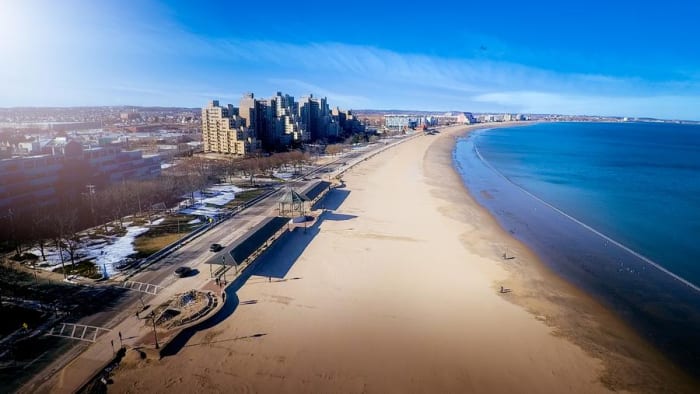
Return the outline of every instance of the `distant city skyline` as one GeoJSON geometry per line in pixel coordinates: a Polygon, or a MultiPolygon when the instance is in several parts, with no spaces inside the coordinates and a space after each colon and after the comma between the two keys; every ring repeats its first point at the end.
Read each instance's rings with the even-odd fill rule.
{"type": "Polygon", "coordinates": [[[299,96],[313,92],[344,108],[526,113],[548,113],[700,120],[700,42],[700,27],[693,21],[700,13],[700,4],[669,0],[660,14],[657,5],[623,1],[613,5],[598,0],[562,7],[561,2],[543,1],[536,3],[500,2],[497,9],[486,4],[455,4],[448,7],[423,6],[399,7],[359,1],[347,6],[331,3],[312,9],[271,4],[263,8],[253,3],[217,3],[217,9],[181,1],[84,1],[0,0],[0,107],[33,106],[82,106],[115,105],[201,107],[213,99],[234,103],[248,90],[270,94],[280,90],[299,96]]]}

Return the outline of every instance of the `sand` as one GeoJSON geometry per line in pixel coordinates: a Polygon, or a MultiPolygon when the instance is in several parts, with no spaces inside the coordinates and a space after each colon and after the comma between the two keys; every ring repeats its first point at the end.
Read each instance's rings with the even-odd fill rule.
{"type": "Polygon", "coordinates": [[[300,228],[279,241],[257,262],[260,273],[284,274],[280,279],[253,275],[238,291],[233,300],[239,303],[233,314],[215,327],[197,332],[177,354],[158,361],[131,358],[114,375],[110,392],[462,392],[592,393],[624,390],[648,392],[691,391],[692,383],[598,303],[550,273],[525,247],[501,230],[491,216],[469,196],[451,165],[451,154],[458,129],[436,135],[418,137],[362,163],[344,176],[346,187],[331,191],[317,225],[305,232],[300,228]],[[505,248],[514,259],[504,261],[501,256],[505,248]],[[501,295],[500,285],[513,290],[501,295]]]}

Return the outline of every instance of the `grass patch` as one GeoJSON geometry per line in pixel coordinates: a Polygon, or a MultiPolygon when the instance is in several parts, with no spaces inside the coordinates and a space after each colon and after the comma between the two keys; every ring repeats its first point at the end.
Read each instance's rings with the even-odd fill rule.
{"type": "Polygon", "coordinates": [[[190,215],[175,215],[166,217],[160,224],[149,227],[149,231],[136,238],[134,242],[134,247],[137,252],[139,257],[147,257],[158,251],[181,238],[201,225],[201,223],[187,224],[197,217],[190,215]]]}
{"type": "Polygon", "coordinates": [[[249,201],[255,198],[268,191],[268,189],[260,188],[256,188],[254,189],[250,189],[239,192],[235,194],[235,199],[224,206],[227,208],[232,209],[249,201]]]}
{"type": "Polygon", "coordinates": [[[187,233],[191,231],[195,228],[201,225],[201,223],[189,224],[187,223],[197,218],[196,216],[190,215],[176,214],[178,215],[166,216],[160,224],[151,226],[148,232],[143,235],[152,237],[163,234],[168,234],[187,233]]]}
{"type": "MultiPolygon", "coordinates": [[[[90,260],[78,262],[74,265],[69,264],[65,264],[66,275],[78,275],[92,279],[98,279],[102,276],[99,270],[95,264],[90,260]]],[[[53,272],[58,273],[63,273],[63,267],[59,267],[55,269],[54,268],[53,272]]]]}
{"type": "Polygon", "coordinates": [[[151,255],[183,237],[187,233],[171,233],[161,234],[154,236],[148,236],[147,232],[145,235],[136,238],[134,242],[134,247],[140,257],[146,257],[151,255]]]}

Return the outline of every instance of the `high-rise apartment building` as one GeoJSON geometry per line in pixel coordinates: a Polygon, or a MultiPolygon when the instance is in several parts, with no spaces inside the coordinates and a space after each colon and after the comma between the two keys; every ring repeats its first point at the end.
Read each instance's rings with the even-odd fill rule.
{"type": "Polygon", "coordinates": [[[239,115],[241,119],[245,121],[245,126],[254,130],[256,126],[257,108],[257,102],[254,97],[254,93],[245,93],[240,101],[239,108],[239,115]]]}
{"type": "Polygon", "coordinates": [[[246,155],[256,150],[260,149],[260,142],[254,136],[251,129],[247,126],[247,119],[255,119],[250,115],[255,113],[254,100],[252,110],[246,106],[244,110],[246,118],[240,116],[240,110],[230,105],[225,106],[220,106],[218,101],[214,100],[206,107],[202,109],[202,129],[204,148],[204,152],[210,152],[241,155],[246,155]]]}
{"type": "Polygon", "coordinates": [[[343,114],[343,120],[347,125],[339,124],[339,117],[331,113],[326,98],[318,98],[311,95],[303,97],[298,104],[292,96],[278,92],[270,99],[256,99],[253,93],[245,93],[241,99],[239,109],[229,105],[225,107],[219,105],[218,101],[214,101],[202,110],[202,126],[205,151],[226,153],[243,154],[250,153],[245,141],[250,141],[252,151],[259,147],[268,151],[281,150],[313,140],[333,141],[349,130],[354,132],[360,129],[346,126],[351,124],[345,120],[352,117],[349,112],[343,114]]]}
{"type": "Polygon", "coordinates": [[[326,130],[327,123],[330,123],[329,114],[329,109],[326,98],[317,98],[312,95],[301,97],[298,107],[298,113],[302,124],[309,133],[312,140],[319,140],[326,139],[328,136],[326,130]]]}

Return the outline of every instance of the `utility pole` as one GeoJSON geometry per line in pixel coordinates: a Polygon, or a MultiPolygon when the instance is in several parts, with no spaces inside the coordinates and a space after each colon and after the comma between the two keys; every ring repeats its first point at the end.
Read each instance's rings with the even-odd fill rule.
{"type": "Polygon", "coordinates": [[[94,200],[95,190],[95,185],[91,184],[87,184],[89,185],[86,185],[87,191],[87,195],[89,200],[91,213],[92,225],[94,226],[96,221],[95,218],[94,200]]]}
{"type": "Polygon", "coordinates": [[[62,268],[63,276],[64,274],[64,279],[67,279],[67,275],[66,271],[65,264],[62,247],[61,244],[62,234],[59,234],[59,238],[56,240],[56,244],[60,258],[62,268]]]}
{"type": "Polygon", "coordinates": [[[8,216],[10,220],[11,231],[13,243],[18,255],[20,254],[20,252],[17,243],[18,245],[16,238],[16,232],[14,218],[14,212],[11,208],[9,209],[8,210],[8,216]]]}

